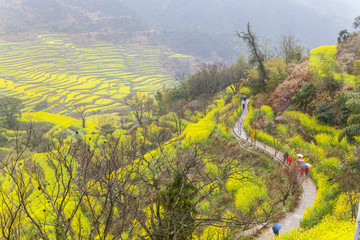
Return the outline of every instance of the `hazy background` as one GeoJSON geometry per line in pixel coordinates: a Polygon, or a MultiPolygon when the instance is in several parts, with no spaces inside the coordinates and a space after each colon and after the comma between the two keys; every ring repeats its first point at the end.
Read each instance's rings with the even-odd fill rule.
{"type": "Polygon", "coordinates": [[[350,0],[217,0],[87,0],[0,0],[0,38],[6,40],[21,40],[45,33],[63,33],[70,34],[73,40],[81,44],[87,44],[98,41],[106,41],[114,43],[137,42],[150,45],[157,45],[170,48],[175,51],[195,56],[202,60],[221,61],[228,63],[233,62],[244,48],[240,40],[235,37],[236,30],[245,30],[247,22],[251,23],[254,31],[270,45],[275,45],[279,36],[283,34],[293,34],[304,45],[310,49],[322,45],[336,44],[337,36],[340,30],[345,29],[352,30],[353,19],[360,14],[360,1],[350,0]]]}

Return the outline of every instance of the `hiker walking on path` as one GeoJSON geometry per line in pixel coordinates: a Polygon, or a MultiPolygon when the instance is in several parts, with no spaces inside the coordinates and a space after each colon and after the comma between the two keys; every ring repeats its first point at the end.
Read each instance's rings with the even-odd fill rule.
{"type": "Polygon", "coordinates": [[[282,228],[282,224],[278,223],[276,223],[272,228],[273,230],[273,234],[274,232],[275,236],[278,236],[279,234],[280,229],[282,228]]]}
{"type": "Polygon", "coordinates": [[[289,156],[287,160],[289,165],[291,165],[293,159],[292,156],[289,156]]]}
{"type": "Polygon", "coordinates": [[[285,161],[288,160],[289,156],[289,155],[286,151],[283,156],[283,163],[287,162],[285,161]]]}
{"type": "Polygon", "coordinates": [[[242,104],[242,110],[244,110],[246,106],[246,97],[244,94],[242,104]]]}
{"type": "Polygon", "coordinates": [[[255,140],[254,133],[253,133],[250,135],[251,143],[254,144],[254,138],[255,140]]]}

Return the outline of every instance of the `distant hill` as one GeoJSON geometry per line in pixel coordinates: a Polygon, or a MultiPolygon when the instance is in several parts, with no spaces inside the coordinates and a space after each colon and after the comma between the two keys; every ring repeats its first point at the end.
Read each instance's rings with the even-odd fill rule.
{"type": "Polygon", "coordinates": [[[0,0],[0,38],[7,40],[18,40],[41,33],[65,33],[70,34],[81,43],[93,43],[100,40],[115,43],[127,43],[140,42],[152,45],[164,45],[178,52],[199,57],[203,60],[233,62],[244,48],[243,43],[235,37],[235,30],[244,30],[247,22],[251,22],[254,31],[268,42],[276,42],[278,36],[290,33],[296,35],[299,41],[307,47],[312,48],[323,45],[336,43],[337,35],[340,30],[351,26],[350,18],[352,13],[357,11],[355,5],[348,1],[342,3],[338,0],[333,0],[326,4],[320,6],[315,0],[277,0],[273,1],[257,0],[183,0],[179,1],[171,0],[19,0],[0,0]]]}
{"type": "Polygon", "coordinates": [[[114,31],[141,31],[149,29],[141,23],[131,10],[125,7],[117,1],[111,0],[102,1],[86,0],[81,0],[77,1],[71,0],[17,0],[13,1],[7,0],[0,0],[0,33],[3,35],[9,35],[22,33],[41,32],[75,33],[99,31],[101,32],[114,31]]]}
{"type": "MultiPolygon", "coordinates": [[[[327,14],[314,7],[310,3],[300,2],[293,0],[277,0],[273,1],[255,0],[250,1],[246,0],[184,0],[180,1],[170,0],[123,0],[125,5],[135,10],[137,14],[147,20],[149,24],[161,29],[169,30],[198,27],[210,32],[216,32],[235,31],[235,29],[244,29],[247,22],[251,22],[259,34],[269,36],[276,36],[290,32],[298,36],[301,41],[310,47],[314,47],[322,44],[335,43],[338,31],[346,27],[347,19],[339,14],[327,14]]],[[[338,9],[340,13],[342,9],[338,9]]]]}
{"type": "Polygon", "coordinates": [[[295,0],[301,3],[306,5],[308,7],[312,8],[321,13],[334,16],[339,16],[347,21],[349,23],[345,26],[349,28],[355,17],[359,15],[360,13],[360,1],[348,0],[295,0]]]}

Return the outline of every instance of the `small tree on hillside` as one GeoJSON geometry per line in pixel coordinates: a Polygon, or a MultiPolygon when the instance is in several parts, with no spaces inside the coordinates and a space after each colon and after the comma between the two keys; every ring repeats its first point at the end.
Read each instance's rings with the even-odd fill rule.
{"type": "Polygon", "coordinates": [[[323,102],[316,104],[317,109],[314,113],[316,117],[316,119],[326,124],[332,124],[336,122],[336,118],[334,110],[333,111],[332,106],[330,103],[323,101],[325,102],[323,102]]]}
{"type": "Polygon", "coordinates": [[[288,34],[290,35],[285,35],[281,36],[279,45],[280,45],[281,54],[285,60],[286,65],[292,61],[299,61],[301,58],[304,47],[299,44],[298,43],[294,35],[288,34]]]}
{"type": "Polygon", "coordinates": [[[267,84],[266,91],[270,93],[274,91],[278,85],[284,81],[287,77],[288,76],[287,67],[286,63],[280,58],[272,58],[267,61],[265,65],[268,72],[268,75],[269,79],[267,79],[266,84],[267,84]]]}
{"type": "Polygon", "coordinates": [[[311,83],[304,83],[304,84],[300,90],[292,97],[292,99],[297,106],[304,109],[305,111],[309,110],[310,104],[313,100],[315,98],[316,92],[317,91],[315,85],[311,83]]]}
{"type": "Polygon", "coordinates": [[[194,203],[198,190],[194,184],[184,175],[176,172],[172,183],[159,193],[160,204],[164,209],[165,213],[162,220],[163,224],[164,236],[168,237],[168,239],[187,239],[193,230],[195,226],[196,220],[195,218],[196,214],[196,209],[194,203]]]}
{"type": "Polygon", "coordinates": [[[338,171],[339,172],[334,176],[341,187],[344,191],[344,199],[346,202],[346,208],[342,209],[343,211],[339,217],[349,219],[347,218],[356,219],[357,206],[359,201],[359,197],[360,189],[358,182],[360,181],[360,164],[359,153],[360,155],[359,149],[355,148],[355,158],[348,161],[344,161],[338,171]]]}
{"type": "Polygon", "coordinates": [[[359,16],[355,18],[353,23],[353,27],[356,29],[360,27],[360,16],[359,16]]]}
{"type": "Polygon", "coordinates": [[[229,68],[224,71],[226,84],[229,85],[234,94],[236,94],[239,90],[241,85],[246,78],[246,71],[249,67],[242,56],[240,57],[239,57],[235,64],[234,64],[229,68]]]}
{"type": "Polygon", "coordinates": [[[226,83],[223,78],[224,78],[223,72],[225,69],[225,65],[220,63],[216,63],[212,64],[202,64],[200,67],[200,71],[194,74],[189,75],[187,84],[189,92],[189,96],[192,100],[203,94],[212,95],[217,92],[218,92],[224,88],[226,83]]]}
{"type": "Polygon", "coordinates": [[[173,122],[175,123],[175,127],[178,134],[179,135],[181,135],[183,126],[183,122],[185,118],[185,111],[186,101],[181,99],[169,105],[168,110],[168,112],[172,112],[172,114],[169,114],[169,117],[172,118],[173,122]]]}
{"type": "Polygon", "coordinates": [[[269,179],[268,184],[269,188],[276,189],[276,193],[281,193],[273,198],[277,200],[282,203],[284,212],[285,210],[286,201],[296,194],[301,187],[302,183],[306,180],[306,176],[300,174],[300,168],[295,162],[291,165],[287,165],[279,168],[278,172],[271,175],[269,179]]]}
{"type": "Polygon", "coordinates": [[[85,104],[77,104],[74,106],[74,110],[79,117],[81,118],[82,122],[82,127],[85,128],[86,126],[86,117],[85,113],[87,109],[87,105],[85,104]]]}
{"type": "Polygon", "coordinates": [[[135,118],[139,125],[142,125],[145,121],[150,119],[151,117],[151,113],[154,109],[154,103],[153,99],[149,98],[146,94],[142,93],[134,93],[130,94],[124,98],[124,104],[130,108],[130,114],[132,114],[135,118]]]}
{"type": "Polygon", "coordinates": [[[255,140],[255,144],[256,142],[256,135],[258,131],[258,130],[262,130],[268,123],[268,122],[264,113],[260,111],[256,111],[254,114],[254,118],[253,119],[250,123],[251,129],[253,130],[250,137],[255,140]]]}
{"type": "Polygon", "coordinates": [[[345,30],[341,30],[339,33],[338,40],[337,38],[338,43],[341,43],[345,41],[349,35],[348,31],[346,30],[348,29],[343,29],[345,30]]]}
{"type": "Polygon", "coordinates": [[[20,118],[21,116],[21,109],[24,107],[22,103],[22,100],[12,97],[5,96],[0,98],[0,122],[1,120],[3,126],[8,128],[13,129],[15,128],[17,124],[17,119],[15,118],[20,118]]]}
{"type": "Polygon", "coordinates": [[[359,136],[360,134],[360,103],[359,99],[355,98],[354,98],[347,100],[345,106],[349,109],[351,113],[347,121],[348,126],[342,129],[341,133],[339,135],[338,140],[341,141],[345,136],[347,140],[347,141],[353,143],[355,140],[355,136],[359,136]]]}

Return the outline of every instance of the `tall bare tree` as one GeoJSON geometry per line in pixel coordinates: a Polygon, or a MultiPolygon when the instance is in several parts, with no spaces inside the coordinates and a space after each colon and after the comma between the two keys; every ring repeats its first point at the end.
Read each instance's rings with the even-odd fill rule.
{"type": "Polygon", "coordinates": [[[265,59],[265,54],[261,51],[261,47],[259,46],[259,42],[257,37],[251,30],[251,26],[249,22],[247,25],[247,31],[245,32],[239,32],[239,30],[236,34],[239,38],[245,41],[247,45],[253,59],[253,61],[257,63],[259,68],[260,76],[261,74],[260,78],[262,86],[265,86],[266,83],[265,80],[268,79],[267,73],[264,65],[265,59]]]}

